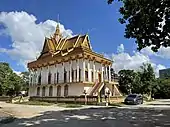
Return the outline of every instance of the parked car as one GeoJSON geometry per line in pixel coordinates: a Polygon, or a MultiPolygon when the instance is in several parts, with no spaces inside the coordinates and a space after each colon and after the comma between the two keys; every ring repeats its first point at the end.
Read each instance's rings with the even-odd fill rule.
{"type": "Polygon", "coordinates": [[[135,105],[139,104],[143,104],[143,96],[139,94],[130,94],[125,98],[124,103],[127,104],[135,104],[135,105]]]}

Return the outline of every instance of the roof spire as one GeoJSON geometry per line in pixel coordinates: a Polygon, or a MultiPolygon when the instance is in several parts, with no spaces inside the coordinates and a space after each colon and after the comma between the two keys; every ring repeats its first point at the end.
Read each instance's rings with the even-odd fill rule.
{"type": "Polygon", "coordinates": [[[55,39],[57,40],[62,37],[60,30],[59,21],[59,13],[58,15],[58,19],[56,29],[54,35],[55,39]]]}
{"type": "Polygon", "coordinates": [[[60,35],[60,30],[59,23],[57,23],[55,34],[56,35],[60,35]]]}

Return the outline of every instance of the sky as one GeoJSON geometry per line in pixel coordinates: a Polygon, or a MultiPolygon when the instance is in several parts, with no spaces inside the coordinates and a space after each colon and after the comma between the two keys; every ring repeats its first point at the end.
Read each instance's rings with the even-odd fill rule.
{"type": "Polygon", "coordinates": [[[121,4],[117,2],[111,5],[107,5],[107,0],[86,0],[82,1],[78,0],[32,0],[26,1],[22,0],[18,0],[12,3],[11,0],[1,0],[0,5],[0,62],[8,62],[15,72],[21,72],[27,70],[27,63],[36,59],[41,51],[44,42],[44,38],[48,37],[54,33],[59,18],[60,28],[63,36],[74,36],[78,34],[89,34],[90,40],[92,47],[95,52],[103,54],[114,61],[113,67],[117,73],[120,69],[133,69],[138,70],[140,66],[144,63],[151,63],[154,69],[157,76],[158,76],[159,69],[164,69],[170,67],[170,48],[165,48],[161,47],[157,53],[153,53],[149,47],[147,47],[140,51],[140,52],[136,50],[137,46],[133,40],[124,38],[124,33],[125,25],[121,25],[118,21],[118,18],[121,16],[118,11],[121,4]]]}

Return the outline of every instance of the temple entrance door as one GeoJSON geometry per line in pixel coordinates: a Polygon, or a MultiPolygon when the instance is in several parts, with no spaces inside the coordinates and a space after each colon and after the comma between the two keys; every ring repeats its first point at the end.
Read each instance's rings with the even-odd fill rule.
{"type": "Polygon", "coordinates": [[[98,81],[101,82],[101,73],[98,73],[98,81]]]}

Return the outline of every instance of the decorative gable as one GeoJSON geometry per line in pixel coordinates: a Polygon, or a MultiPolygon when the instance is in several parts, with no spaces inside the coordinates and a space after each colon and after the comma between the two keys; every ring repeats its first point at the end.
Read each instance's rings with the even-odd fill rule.
{"type": "Polygon", "coordinates": [[[82,46],[87,48],[91,50],[91,48],[90,41],[88,36],[87,34],[82,44],[82,46]]]}
{"type": "Polygon", "coordinates": [[[46,37],[43,48],[41,53],[44,54],[42,53],[46,53],[50,51],[50,48],[49,47],[47,38],[46,37]]]}
{"type": "Polygon", "coordinates": [[[45,38],[45,42],[44,43],[43,48],[40,55],[38,59],[46,54],[54,52],[55,48],[55,46],[53,42],[53,41],[47,38],[45,38]]]}

